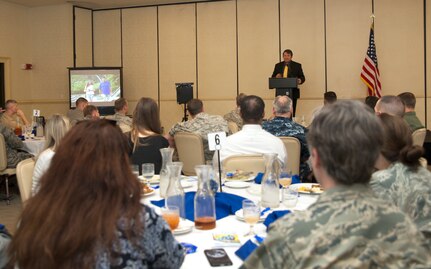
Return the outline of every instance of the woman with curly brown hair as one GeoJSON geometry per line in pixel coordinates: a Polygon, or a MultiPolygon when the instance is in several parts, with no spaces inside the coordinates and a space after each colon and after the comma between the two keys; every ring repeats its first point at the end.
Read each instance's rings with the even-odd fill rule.
{"type": "Polygon", "coordinates": [[[126,139],[118,127],[113,126],[106,120],[80,122],[66,134],[53,157],[50,167],[42,178],[40,190],[28,202],[22,213],[19,226],[9,249],[10,264],[17,266],[21,269],[34,268],[180,268],[184,258],[184,250],[174,238],[167,224],[150,208],[140,203],[141,189],[140,184],[129,168],[128,145],[126,139]]]}
{"type": "Polygon", "coordinates": [[[431,173],[425,168],[420,165],[419,160],[423,153],[423,148],[418,146],[414,146],[413,143],[410,129],[406,122],[400,116],[393,116],[383,113],[379,117],[383,127],[383,138],[384,142],[379,159],[376,165],[379,170],[373,174],[370,184],[376,195],[396,205],[414,221],[418,228],[428,240],[431,247],[431,173]]]}

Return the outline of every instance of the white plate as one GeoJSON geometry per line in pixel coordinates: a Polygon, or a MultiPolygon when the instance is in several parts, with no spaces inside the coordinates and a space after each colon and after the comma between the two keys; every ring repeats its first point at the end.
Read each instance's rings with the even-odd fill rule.
{"type": "Polygon", "coordinates": [[[179,235],[187,233],[192,231],[193,227],[193,224],[189,223],[185,223],[180,221],[179,226],[174,230],[171,232],[175,235],[179,235]]]}
{"type": "Polygon", "coordinates": [[[194,184],[192,184],[194,183],[189,181],[183,180],[182,179],[181,184],[183,188],[188,188],[193,187],[194,184]]]}
{"type": "Polygon", "coordinates": [[[150,189],[153,191],[142,194],[142,196],[149,196],[155,193],[155,190],[154,189],[150,189]]]}
{"type": "MultiPolygon", "coordinates": [[[[243,213],[243,209],[241,209],[237,211],[236,210],[235,215],[239,220],[244,221],[243,213]]],[[[259,222],[263,222],[266,218],[271,212],[271,210],[268,210],[270,211],[266,211],[263,215],[260,216],[259,222]]],[[[265,209],[260,209],[263,210],[265,209]]]]}
{"type": "Polygon", "coordinates": [[[226,187],[239,189],[243,188],[247,188],[251,186],[252,184],[252,183],[241,181],[228,181],[223,184],[226,186],[226,187]]]}
{"type": "Polygon", "coordinates": [[[247,178],[239,179],[232,178],[234,179],[230,178],[226,178],[225,181],[236,182],[245,182],[254,181],[255,177],[254,175],[247,178]]]}
{"type": "MultiPolygon", "coordinates": [[[[155,175],[149,180],[148,181],[151,184],[159,184],[160,182],[160,175],[155,175]]],[[[191,181],[194,179],[186,176],[181,176],[181,180],[183,180],[187,179],[191,181]]],[[[139,180],[144,181],[146,181],[146,179],[142,176],[138,176],[139,180]]]]}
{"type": "Polygon", "coordinates": [[[289,186],[289,188],[298,192],[299,193],[304,194],[319,195],[324,191],[318,192],[300,191],[299,190],[300,187],[303,187],[311,189],[312,185],[320,185],[316,183],[299,183],[297,184],[293,184],[289,186]]]}
{"type": "Polygon", "coordinates": [[[248,193],[252,195],[259,196],[261,195],[261,185],[259,184],[252,184],[247,190],[248,193]]]}

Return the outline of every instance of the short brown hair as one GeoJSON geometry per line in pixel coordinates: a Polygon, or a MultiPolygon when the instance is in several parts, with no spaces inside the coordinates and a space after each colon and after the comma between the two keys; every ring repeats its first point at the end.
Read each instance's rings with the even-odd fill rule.
{"type": "Polygon", "coordinates": [[[115,111],[119,111],[123,109],[127,104],[127,100],[126,99],[121,97],[122,98],[117,99],[114,104],[115,111]]]}
{"type": "Polygon", "coordinates": [[[245,93],[240,93],[236,98],[236,103],[237,107],[240,107],[241,103],[247,95],[243,94],[245,93]]]}
{"type": "Polygon", "coordinates": [[[194,116],[202,112],[203,110],[203,103],[201,100],[197,99],[191,99],[191,100],[187,102],[187,110],[189,111],[190,115],[194,116]]]}
{"type": "Polygon", "coordinates": [[[383,142],[382,133],[382,128],[377,118],[367,106],[359,101],[342,100],[328,106],[324,106],[319,114],[313,120],[307,136],[307,140],[311,148],[316,150],[323,166],[327,174],[332,177],[337,184],[347,185],[360,184],[368,184],[383,142]]]}
{"type": "Polygon", "coordinates": [[[85,107],[83,111],[84,117],[91,116],[94,111],[98,111],[97,107],[93,105],[89,105],[85,107]]]}
{"type": "Polygon", "coordinates": [[[414,94],[410,92],[404,92],[398,95],[398,96],[402,101],[407,108],[411,108],[414,109],[416,104],[416,99],[414,94]]]}

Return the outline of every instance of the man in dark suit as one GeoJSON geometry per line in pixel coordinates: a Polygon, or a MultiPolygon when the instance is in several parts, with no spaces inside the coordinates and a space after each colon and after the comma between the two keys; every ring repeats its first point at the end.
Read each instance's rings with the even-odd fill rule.
{"type": "MultiPolygon", "coordinates": [[[[300,63],[292,61],[293,53],[290,49],[286,49],[283,53],[283,57],[284,61],[276,64],[272,76],[274,78],[297,78],[298,85],[302,85],[305,81],[305,77],[303,73],[302,67],[300,63]]],[[[297,99],[300,98],[300,92],[298,88],[293,88],[291,92],[292,92],[292,96],[288,96],[292,99],[293,107],[293,116],[295,116],[297,99]]],[[[286,92],[282,92],[276,91],[276,96],[286,94],[286,92]]]]}

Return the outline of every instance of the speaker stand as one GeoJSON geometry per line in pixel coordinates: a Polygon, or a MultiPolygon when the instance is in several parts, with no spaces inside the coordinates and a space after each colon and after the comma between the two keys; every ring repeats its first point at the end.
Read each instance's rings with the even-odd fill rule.
{"type": "Polygon", "coordinates": [[[182,120],[183,122],[188,121],[187,109],[187,105],[188,104],[184,103],[184,116],[182,120]]]}

